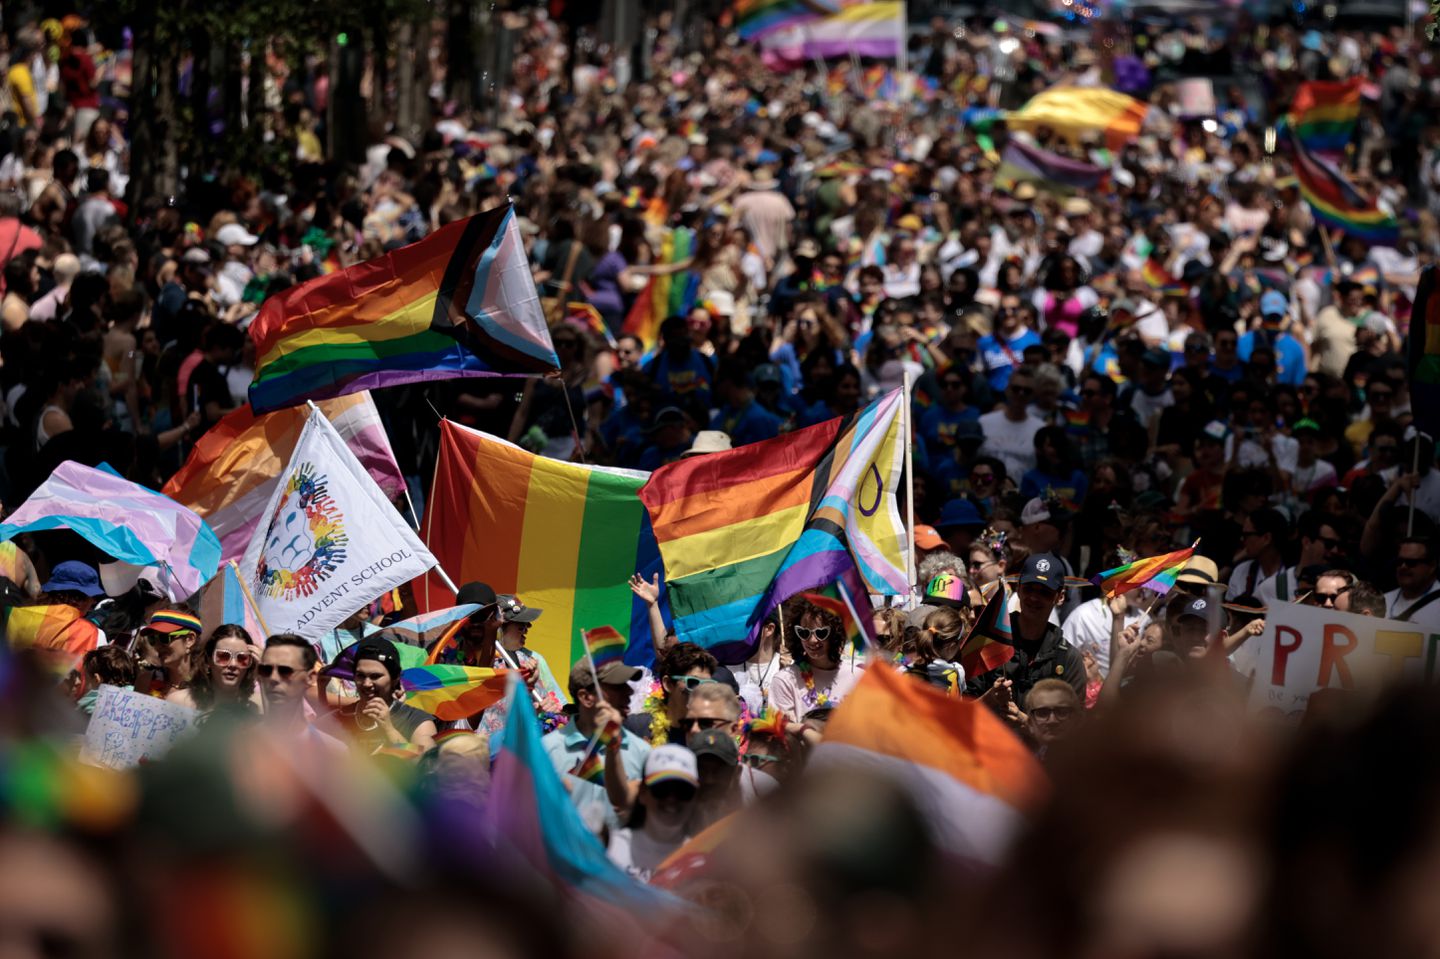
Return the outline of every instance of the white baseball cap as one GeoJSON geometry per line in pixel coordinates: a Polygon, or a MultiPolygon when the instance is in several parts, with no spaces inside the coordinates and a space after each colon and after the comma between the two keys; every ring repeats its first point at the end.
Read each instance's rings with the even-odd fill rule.
{"type": "Polygon", "coordinates": [[[259,237],[251,233],[238,223],[231,223],[223,226],[216,232],[215,239],[224,246],[238,245],[243,246],[251,246],[258,242],[259,237]]]}
{"type": "Polygon", "coordinates": [[[698,788],[698,768],[695,756],[687,747],[669,744],[654,748],[645,759],[643,782],[648,787],[661,782],[676,781],[683,782],[698,788]]]}

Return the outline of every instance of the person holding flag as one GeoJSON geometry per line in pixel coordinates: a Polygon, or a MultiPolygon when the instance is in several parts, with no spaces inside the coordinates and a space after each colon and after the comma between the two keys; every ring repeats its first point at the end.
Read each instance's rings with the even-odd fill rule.
{"type": "Polygon", "coordinates": [[[604,785],[613,805],[620,810],[628,809],[633,801],[632,790],[638,789],[651,746],[641,736],[624,734],[623,724],[630,712],[630,682],[641,677],[643,670],[613,660],[593,666],[588,656],[575,662],[568,678],[568,690],[571,702],[563,708],[570,718],[569,723],[546,734],[540,741],[557,772],[604,785]]]}
{"type": "Polygon", "coordinates": [[[968,683],[968,692],[979,697],[1000,715],[1021,720],[1009,707],[1013,704],[1022,711],[1028,691],[1043,678],[1057,678],[1069,683],[1083,699],[1085,694],[1086,674],[1081,652],[1064,642],[1059,624],[1051,621],[1050,614],[1064,603],[1065,569],[1057,557],[1042,553],[1027,557],[1019,579],[1019,609],[1011,615],[1014,655],[997,669],[977,676],[968,683]]]}

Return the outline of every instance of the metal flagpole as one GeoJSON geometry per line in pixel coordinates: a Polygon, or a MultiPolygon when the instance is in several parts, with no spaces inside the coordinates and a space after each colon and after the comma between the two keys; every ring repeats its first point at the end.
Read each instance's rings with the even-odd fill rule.
{"type": "Polygon", "coordinates": [[[905,471],[907,487],[906,496],[906,526],[908,535],[907,552],[907,572],[908,584],[906,608],[914,608],[917,598],[915,590],[917,575],[915,553],[914,522],[914,505],[913,460],[911,428],[911,375],[907,366],[903,372],[902,436],[905,454],[905,471]]]}

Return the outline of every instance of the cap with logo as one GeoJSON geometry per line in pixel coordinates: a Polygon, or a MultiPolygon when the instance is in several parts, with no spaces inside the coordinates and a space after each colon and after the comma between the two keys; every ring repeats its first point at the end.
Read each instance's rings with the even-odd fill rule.
{"type": "Polygon", "coordinates": [[[1198,618],[1203,620],[1208,618],[1209,600],[1197,597],[1186,602],[1179,608],[1174,617],[1177,621],[1184,618],[1198,618]]]}
{"type": "Polygon", "coordinates": [[[738,748],[731,734],[719,729],[708,729],[692,733],[688,739],[689,750],[698,758],[704,756],[712,756],[731,766],[738,766],[739,758],[738,748]]]}
{"type": "Polygon", "coordinates": [[[496,597],[497,612],[503,622],[510,623],[514,622],[533,623],[539,618],[543,611],[538,608],[527,607],[516,596],[509,594],[503,594],[496,597]]]}
{"type": "Polygon", "coordinates": [[[916,547],[922,549],[936,549],[944,546],[945,542],[933,526],[919,524],[914,527],[912,535],[916,547]]]}
{"type": "Polygon", "coordinates": [[[365,660],[378,662],[386,668],[392,680],[397,679],[401,671],[401,664],[398,651],[392,642],[381,637],[370,637],[360,641],[357,645],[354,658],[355,663],[365,660]]]}
{"type": "Polygon", "coordinates": [[[694,787],[698,787],[698,768],[695,755],[686,747],[667,743],[653,749],[646,758],[644,767],[643,784],[648,787],[667,782],[682,782],[694,787]]]}
{"type": "Polygon", "coordinates": [[[1058,558],[1050,554],[1042,553],[1030,556],[1026,560],[1019,579],[1019,586],[1038,585],[1057,592],[1063,589],[1065,578],[1064,565],[1058,558]]]}

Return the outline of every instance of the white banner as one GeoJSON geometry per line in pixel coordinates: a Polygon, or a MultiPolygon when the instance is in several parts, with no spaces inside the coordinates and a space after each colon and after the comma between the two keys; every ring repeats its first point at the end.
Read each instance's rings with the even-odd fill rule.
{"type": "Polygon", "coordinates": [[[80,757],[84,763],[116,769],[136,767],[142,760],[152,761],[163,757],[176,742],[193,729],[197,714],[195,710],[119,687],[105,685],[100,688],[95,707],[85,734],[80,757]]]}
{"type": "Polygon", "coordinates": [[[1417,680],[1435,677],[1440,634],[1415,624],[1287,603],[1275,603],[1267,611],[1265,633],[1251,641],[1257,647],[1246,659],[1256,664],[1250,700],[1252,708],[1296,720],[1303,717],[1311,695],[1322,689],[1365,690],[1399,678],[1417,680]]]}
{"type": "Polygon", "coordinates": [[[255,599],[259,614],[271,634],[289,631],[317,641],[373,599],[435,567],[436,560],[401,517],[328,420],[317,409],[306,422],[289,463],[266,508],[241,564],[241,573],[255,599]]]}

